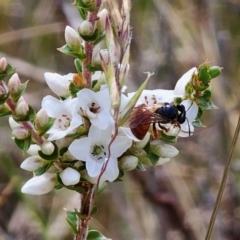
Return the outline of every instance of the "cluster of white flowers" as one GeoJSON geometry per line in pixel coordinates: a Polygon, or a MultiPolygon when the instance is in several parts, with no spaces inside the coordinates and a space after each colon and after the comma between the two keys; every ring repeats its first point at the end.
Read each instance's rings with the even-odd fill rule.
{"type": "MultiPolygon", "coordinates": [[[[137,149],[141,151],[150,139],[149,131],[146,135],[146,138],[140,141],[133,135],[129,126],[119,126],[118,130],[118,134],[111,144],[114,128],[114,120],[110,111],[110,100],[109,91],[105,83],[97,92],[90,89],[84,88],[78,92],[76,97],[72,98],[69,91],[69,87],[74,78],[74,74],[69,74],[64,76],[54,73],[46,73],[45,78],[49,88],[59,97],[46,96],[42,101],[42,110],[47,116],[55,119],[54,123],[51,128],[47,131],[48,137],[48,143],[55,142],[59,149],[65,147],[69,148],[62,157],[62,161],[73,161],[74,163],[61,170],[59,175],[62,181],[65,186],[74,185],[80,182],[80,175],[91,183],[96,184],[105,163],[107,163],[106,168],[99,181],[115,181],[119,175],[119,168],[122,170],[132,170],[136,168],[139,162],[147,165],[151,165],[148,158],[139,157],[137,149]],[[76,138],[79,128],[83,127],[86,120],[89,125],[88,131],[76,138]],[[127,151],[133,149],[137,154],[128,154],[127,151]],[[78,172],[78,166],[85,166],[78,172]]],[[[186,85],[191,81],[194,74],[197,74],[197,69],[193,68],[183,75],[177,83],[174,90],[143,90],[135,106],[143,104],[150,106],[156,104],[168,102],[174,102],[175,97],[184,99],[186,85]]],[[[56,174],[51,171],[46,172],[39,176],[35,176],[26,183],[22,188],[22,192],[30,194],[43,194],[52,190],[57,182],[56,174]]],[[[181,128],[176,133],[174,124],[168,134],[183,136],[189,136],[188,131],[188,127],[192,133],[193,131],[192,121],[196,118],[198,111],[198,107],[195,103],[188,99],[181,102],[186,108],[186,121],[181,124],[181,128]]],[[[52,145],[48,146],[46,150],[35,145],[32,145],[28,152],[31,156],[22,163],[21,167],[29,171],[34,171],[46,164],[48,160],[45,160],[38,155],[39,150],[53,152],[52,145]]],[[[160,140],[154,140],[152,143],[153,151],[159,158],[155,165],[159,165],[164,163],[178,154],[178,150],[170,144],[165,143],[160,140]]],[[[121,93],[121,109],[123,109],[131,100],[135,93],[130,93],[126,95],[121,93]]],[[[95,76],[103,76],[99,71],[95,76]]],[[[13,130],[17,127],[14,125],[13,130]]]]}
{"type": "MultiPolygon", "coordinates": [[[[87,4],[81,1],[77,3],[85,20],[81,23],[77,31],[67,25],[65,32],[65,38],[66,44],[58,50],[75,58],[76,73],[70,73],[63,76],[56,73],[45,73],[46,83],[57,97],[47,96],[43,98],[41,110],[36,114],[30,105],[25,101],[23,95],[28,82],[22,84],[14,68],[9,64],[5,58],[0,58],[0,80],[12,74],[7,84],[3,81],[0,81],[0,116],[10,115],[10,124],[15,143],[23,151],[31,155],[20,165],[24,170],[33,171],[34,175],[22,188],[22,193],[35,194],[46,194],[54,188],[64,187],[81,192],[82,185],[87,181],[92,184],[99,184],[106,181],[112,182],[122,177],[124,172],[136,169],[145,170],[144,166],[156,166],[164,163],[178,154],[178,150],[170,144],[176,141],[178,137],[187,137],[193,134],[195,126],[201,126],[200,117],[203,109],[212,109],[210,80],[220,74],[220,67],[209,67],[207,62],[191,69],[180,78],[173,90],[144,90],[151,75],[149,72],[147,78],[136,92],[125,94],[126,88],[125,83],[128,77],[129,68],[129,54],[131,35],[129,21],[131,2],[124,0],[120,10],[114,9],[114,16],[110,16],[109,10],[96,5],[102,2],[90,0],[87,4]],[[86,15],[89,10],[90,17],[86,20],[86,15]],[[95,14],[91,11],[95,9],[95,14]]],[[[113,2],[107,7],[111,8],[115,6],[113,2]]]]}

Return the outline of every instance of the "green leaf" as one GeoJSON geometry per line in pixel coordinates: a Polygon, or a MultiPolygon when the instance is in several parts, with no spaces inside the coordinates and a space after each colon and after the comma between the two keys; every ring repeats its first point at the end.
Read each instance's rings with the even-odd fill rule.
{"type": "Polygon", "coordinates": [[[9,97],[9,93],[5,93],[7,94],[2,95],[0,99],[0,104],[4,104],[8,98],[9,97]]]}
{"type": "Polygon", "coordinates": [[[136,104],[136,103],[141,95],[143,90],[144,90],[147,84],[149,79],[153,74],[148,73],[147,79],[143,82],[139,88],[131,99],[126,106],[119,115],[118,122],[118,126],[121,126],[128,120],[131,113],[133,109],[136,104]]]}
{"type": "Polygon", "coordinates": [[[88,232],[87,239],[88,240],[111,240],[109,239],[104,236],[99,232],[96,230],[91,230],[88,232]]]}
{"type": "Polygon", "coordinates": [[[0,103],[0,117],[7,116],[7,115],[11,115],[12,113],[12,112],[7,105],[3,104],[1,105],[0,103]]]}
{"type": "Polygon", "coordinates": [[[148,156],[151,152],[150,143],[150,140],[145,146],[143,149],[147,154],[148,156]]]}
{"type": "Polygon", "coordinates": [[[201,121],[198,119],[196,121],[195,119],[192,123],[194,127],[200,127],[198,128],[202,127],[205,127],[205,125],[203,125],[201,121]]]}
{"type": "Polygon", "coordinates": [[[153,166],[155,166],[157,163],[159,159],[159,156],[151,152],[148,156],[153,166]]]}
{"type": "Polygon", "coordinates": [[[12,65],[8,64],[6,70],[2,72],[0,72],[0,82],[2,80],[8,76],[13,74],[14,72],[15,74],[15,69],[12,65]]]}
{"type": "Polygon", "coordinates": [[[93,72],[98,71],[103,71],[102,66],[100,65],[96,66],[88,65],[86,67],[89,71],[93,72]]]}
{"type": "Polygon", "coordinates": [[[67,44],[62,47],[57,49],[59,51],[65,54],[79,58],[80,60],[84,60],[86,57],[86,56],[83,52],[83,51],[78,50],[80,51],[72,50],[67,44]]]}
{"type": "Polygon", "coordinates": [[[93,206],[91,213],[91,216],[95,216],[96,215],[98,211],[98,207],[96,206],[97,205],[93,206]]]}
{"type": "Polygon", "coordinates": [[[200,102],[199,101],[198,106],[206,110],[218,109],[217,108],[217,106],[212,103],[214,102],[210,101],[207,101],[203,98],[199,98],[200,102]]]}
{"type": "Polygon", "coordinates": [[[99,184],[98,189],[98,193],[99,195],[102,191],[103,193],[103,191],[107,185],[107,183],[105,182],[103,182],[99,184]]]}
{"type": "Polygon", "coordinates": [[[72,229],[75,234],[79,233],[78,232],[77,227],[77,213],[73,211],[67,211],[66,218],[68,223],[72,229]]]}
{"type": "Polygon", "coordinates": [[[41,175],[47,171],[53,164],[53,162],[51,162],[41,167],[34,171],[34,174],[37,176],[41,175]]]}
{"type": "Polygon", "coordinates": [[[80,59],[75,59],[74,62],[77,72],[78,73],[82,73],[82,63],[80,59]]]}
{"type": "Polygon", "coordinates": [[[176,136],[173,136],[167,135],[162,132],[161,135],[161,140],[165,141],[166,142],[175,143],[177,140],[176,136]]]}
{"type": "Polygon", "coordinates": [[[31,136],[27,138],[22,140],[15,138],[14,137],[14,141],[18,148],[25,152],[28,150],[32,142],[31,137],[31,136]]]}
{"type": "Polygon", "coordinates": [[[98,34],[99,36],[99,29],[98,31],[97,27],[91,36],[87,35],[80,34],[80,35],[84,41],[85,40],[87,42],[91,42],[92,43],[96,42],[99,38],[98,34]]]}
{"type": "Polygon", "coordinates": [[[38,129],[38,134],[41,136],[43,136],[53,125],[56,119],[56,118],[49,117],[49,120],[47,124],[43,127],[38,127],[36,124],[37,131],[38,129]]]}
{"type": "Polygon", "coordinates": [[[54,149],[53,153],[51,155],[47,155],[42,152],[43,151],[38,151],[39,156],[44,159],[47,160],[52,161],[57,159],[58,157],[58,148],[56,144],[52,142],[55,148],[54,149]]]}
{"type": "Polygon", "coordinates": [[[11,97],[14,102],[17,103],[19,99],[23,94],[25,91],[27,87],[27,85],[29,81],[24,82],[26,83],[21,84],[18,92],[14,94],[11,94],[11,97]]]}
{"type": "Polygon", "coordinates": [[[138,162],[138,164],[136,168],[141,171],[146,171],[146,168],[143,166],[144,165],[138,162]]]}
{"type": "Polygon", "coordinates": [[[80,15],[83,20],[86,20],[87,19],[88,11],[85,10],[85,9],[78,7],[78,10],[80,15]]]}

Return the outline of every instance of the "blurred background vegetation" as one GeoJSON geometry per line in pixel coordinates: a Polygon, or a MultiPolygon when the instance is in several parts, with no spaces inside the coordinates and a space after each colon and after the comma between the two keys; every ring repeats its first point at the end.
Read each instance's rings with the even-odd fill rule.
{"type": "MultiPolygon", "coordinates": [[[[213,101],[219,109],[204,113],[203,122],[208,128],[196,129],[194,136],[187,138],[180,138],[176,146],[180,150],[180,154],[162,167],[150,168],[145,172],[134,171],[125,175],[123,182],[110,184],[98,199],[99,212],[90,227],[96,228],[108,237],[117,240],[200,240],[204,239],[235,129],[240,107],[240,85],[239,81],[240,69],[240,1],[234,0],[192,0],[134,0],[133,4],[131,22],[133,33],[130,75],[128,80],[129,92],[134,91],[145,78],[143,72],[155,70],[155,74],[148,85],[149,89],[161,88],[172,89],[179,78],[189,69],[202,63],[208,58],[211,65],[218,65],[224,68],[221,77],[213,80],[213,101]]],[[[0,57],[5,56],[10,63],[16,67],[22,81],[30,80],[25,98],[38,111],[40,107],[41,99],[48,94],[52,94],[46,86],[43,75],[47,71],[63,74],[74,72],[73,58],[60,53],[55,49],[64,45],[64,26],[69,25],[76,29],[81,21],[77,11],[68,0],[43,0],[39,1],[23,0],[0,0],[0,57]]],[[[33,197],[20,194],[21,185],[31,177],[31,173],[21,170],[19,166],[25,157],[14,145],[8,125],[8,118],[0,118],[0,240],[36,240],[40,239],[57,240],[72,239],[71,230],[66,223],[64,207],[69,210],[79,206],[78,195],[67,190],[54,191],[46,196],[33,197]]],[[[212,240],[240,240],[240,153],[237,147],[228,181],[212,235],[212,240]]]]}

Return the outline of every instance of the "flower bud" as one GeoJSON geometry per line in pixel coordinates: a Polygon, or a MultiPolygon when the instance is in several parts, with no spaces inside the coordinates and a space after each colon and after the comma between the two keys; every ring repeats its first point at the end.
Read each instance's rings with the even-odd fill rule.
{"type": "Polygon", "coordinates": [[[6,59],[7,58],[4,57],[0,58],[0,72],[4,72],[6,69],[8,64],[6,59]]]}
{"type": "Polygon", "coordinates": [[[42,159],[42,158],[37,155],[33,155],[35,156],[31,156],[26,159],[21,163],[20,167],[25,170],[30,171],[34,171],[43,166],[44,166],[44,165],[46,161],[42,159]]]}
{"type": "Polygon", "coordinates": [[[103,9],[99,12],[97,16],[99,17],[99,18],[96,23],[97,24],[97,28],[101,31],[104,31],[105,30],[106,22],[106,18],[108,15],[109,14],[107,10],[105,8],[103,9]]]}
{"type": "Polygon", "coordinates": [[[53,173],[45,173],[39,176],[36,176],[27,181],[24,185],[21,190],[22,193],[33,195],[40,195],[48,193],[54,188],[56,181],[56,175],[53,173]]]}
{"type": "Polygon", "coordinates": [[[221,73],[222,68],[218,66],[213,66],[209,68],[209,73],[211,76],[211,78],[215,78],[219,76],[221,73]]]}
{"type": "Polygon", "coordinates": [[[179,152],[175,147],[169,144],[162,143],[158,140],[156,140],[151,142],[151,151],[158,156],[162,158],[171,158],[176,156],[179,152]]]}
{"type": "Polygon", "coordinates": [[[40,128],[45,126],[48,122],[49,120],[49,116],[47,114],[45,109],[40,109],[36,115],[35,122],[35,123],[38,129],[39,126],[40,128]]]}
{"type": "Polygon", "coordinates": [[[79,29],[78,30],[80,34],[80,35],[87,36],[91,36],[93,34],[94,28],[92,24],[92,23],[87,20],[84,20],[80,25],[79,29]]]}
{"type": "Polygon", "coordinates": [[[44,154],[49,155],[50,155],[54,152],[55,148],[52,142],[48,141],[45,141],[41,146],[41,150],[44,154]]]}
{"type": "Polygon", "coordinates": [[[17,73],[13,74],[11,78],[10,78],[8,82],[8,86],[10,94],[15,94],[19,92],[21,86],[21,82],[17,73]]]}
{"type": "Polygon", "coordinates": [[[129,156],[125,156],[120,159],[119,164],[119,168],[124,171],[130,171],[136,168],[138,163],[138,159],[137,157],[132,155],[127,155],[129,156]]]}
{"type": "Polygon", "coordinates": [[[3,81],[2,84],[0,86],[0,99],[6,99],[8,92],[8,91],[3,81]]]}
{"type": "Polygon", "coordinates": [[[73,79],[73,83],[77,88],[81,89],[86,87],[87,83],[86,79],[84,78],[82,74],[78,73],[79,74],[74,74],[73,79]]]}
{"type": "Polygon", "coordinates": [[[25,101],[23,98],[20,98],[18,102],[16,107],[15,112],[18,117],[23,117],[27,115],[29,111],[29,106],[25,101]]]}
{"type": "Polygon", "coordinates": [[[101,49],[100,52],[101,57],[103,61],[103,62],[107,64],[109,60],[109,53],[107,49],[101,49]]]}
{"type": "Polygon", "coordinates": [[[12,131],[12,135],[17,139],[21,140],[25,139],[30,136],[30,131],[27,129],[26,129],[19,125],[19,126],[14,128],[12,131]]]}
{"type": "Polygon", "coordinates": [[[210,81],[212,77],[211,76],[209,73],[209,66],[208,66],[204,64],[202,65],[198,68],[198,76],[200,81],[205,85],[207,85],[210,81]]]}
{"type": "Polygon", "coordinates": [[[68,26],[66,26],[65,31],[65,40],[68,46],[73,49],[77,49],[76,50],[81,48],[81,39],[78,33],[72,28],[68,26]]]}
{"type": "Polygon", "coordinates": [[[80,180],[80,173],[76,170],[72,168],[69,167],[65,169],[59,174],[61,175],[59,175],[64,185],[67,186],[73,185],[77,184],[80,180]]]}
{"type": "Polygon", "coordinates": [[[27,151],[28,154],[33,156],[34,155],[38,155],[38,151],[42,150],[41,149],[39,145],[35,144],[31,144],[28,150],[27,151]]]}

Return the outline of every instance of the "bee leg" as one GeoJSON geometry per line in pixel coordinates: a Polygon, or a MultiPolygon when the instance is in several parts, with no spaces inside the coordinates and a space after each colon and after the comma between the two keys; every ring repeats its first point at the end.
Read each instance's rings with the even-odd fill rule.
{"type": "Polygon", "coordinates": [[[160,128],[165,131],[167,132],[169,130],[163,126],[159,123],[158,124],[159,128],[160,128]]]}

